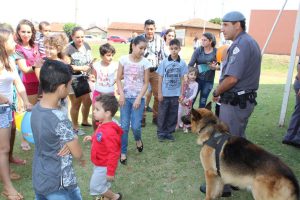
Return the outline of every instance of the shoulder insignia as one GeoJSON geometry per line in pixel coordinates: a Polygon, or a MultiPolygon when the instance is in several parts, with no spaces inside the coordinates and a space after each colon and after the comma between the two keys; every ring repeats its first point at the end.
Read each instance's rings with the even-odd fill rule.
{"type": "Polygon", "coordinates": [[[241,50],[237,47],[236,46],[233,50],[233,55],[238,54],[240,51],[241,50]]]}

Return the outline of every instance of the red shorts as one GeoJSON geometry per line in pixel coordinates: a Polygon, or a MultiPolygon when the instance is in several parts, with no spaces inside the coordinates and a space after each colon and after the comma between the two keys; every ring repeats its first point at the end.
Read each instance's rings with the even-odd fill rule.
{"type": "Polygon", "coordinates": [[[38,94],[38,92],[39,82],[34,82],[26,83],[27,82],[23,83],[24,85],[26,90],[26,94],[29,95],[33,95],[38,94]]]}

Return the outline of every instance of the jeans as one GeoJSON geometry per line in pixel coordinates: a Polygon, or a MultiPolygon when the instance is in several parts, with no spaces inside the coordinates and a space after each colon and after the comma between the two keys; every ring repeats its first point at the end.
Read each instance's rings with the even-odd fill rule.
{"type": "Polygon", "coordinates": [[[73,189],[64,189],[51,193],[47,195],[43,195],[39,194],[36,193],[36,197],[35,200],[82,200],[81,193],[79,187],[77,187],[73,189]]]}
{"type": "Polygon", "coordinates": [[[209,81],[208,81],[197,79],[198,85],[198,91],[195,99],[193,103],[195,103],[195,101],[200,91],[199,105],[199,108],[204,108],[206,105],[207,99],[213,87],[213,82],[209,81]]]}
{"type": "Polygon", "coordinates": [[[163,101],[160,102],[158,107],[159,109],[157,125],[157,133],[158,137],[165,137],[170,134],[171,134],[176,131],[175,130],[177,122],[178,114],[178,105],[179,107],[178,97],[163,97],[163,101]]]}
{"type": "Polygon", "coordinates": [[[1,105],[0,106],[0,128],[9,128],[11,125],[12,120],[13,122],[12,111],[11,106],[9,105],[5,105],[7,104],[3,105],[3,104],[1,105]]]}
{"type": "Polygon", "coordinates": [[[135,141],[137,141],[141,140],[141,125],[145,104],[145,100],[141,98],[141,103],[138,109],[134,109],[133,106],[135,99],[136,98],[125,98],[125,104],[120,108],[121,120],[121,126],[123,130],[122,141],[122,146],[121,151],[122,155],[127,153],[128,139],[128,134],[130,126],[131,124],[131,128],[134,136],[135,141]]]}

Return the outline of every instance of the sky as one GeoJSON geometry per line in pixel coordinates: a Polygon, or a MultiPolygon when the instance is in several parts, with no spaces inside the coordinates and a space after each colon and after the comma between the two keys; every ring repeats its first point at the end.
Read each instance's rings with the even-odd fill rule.
{"type": "MultiPolygon", "coordinates": [[[[83,0],[20,0],[2,0],[0,22],[10,23],[14,28],[21,19],[27,19],[36,22],[44,21],[53,22],[75,22],[83,27],[87,27],[91,25],[97,25],[102,27],[106,27],[112,22],[122,22],[143,23],[147,19],[153,19],[159,27],[168,27],[169,25],[195,18],[199,18],[207,20],[217,17],[221,17],[225,14],[230,11],[236,10],[242,12],[248,20],[249,19],[251,10],[254,9],[260,10],[264,9],[268,10],[281,9],[284,4],[285,0],[146,0],[83,0]]],[[[299,4],[299,0],[288,0],[285,10],[298,10],[299,4]]]]}

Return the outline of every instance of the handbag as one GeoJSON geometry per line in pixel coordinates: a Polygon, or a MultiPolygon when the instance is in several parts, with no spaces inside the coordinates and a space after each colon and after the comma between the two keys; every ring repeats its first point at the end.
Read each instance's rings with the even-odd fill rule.
{"type": "Polygon", "coordinates": [[[71,85],[74,91],[74,93],[77,98],[91,92],[88,81],[88,76],[86,75],[81,75],[79,76],[72,80],[72,81],[71,85]]]}

